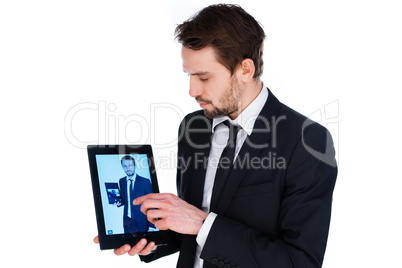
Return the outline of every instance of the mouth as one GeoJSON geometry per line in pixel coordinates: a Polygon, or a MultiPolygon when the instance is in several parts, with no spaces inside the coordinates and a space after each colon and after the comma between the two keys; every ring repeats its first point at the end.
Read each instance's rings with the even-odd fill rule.
{"type": "Polygon", "coordinates": [[[206,103],[199,102],[199,104],[201,108],[205,108],[208,104],[206,103]]]}
{"type": "Polygon", "coordinates": [[[208,104],[211,104],[211,102],[202,100],[196,98],[197,103],[201,106],[200,107],[204,109],[208,104]]]}

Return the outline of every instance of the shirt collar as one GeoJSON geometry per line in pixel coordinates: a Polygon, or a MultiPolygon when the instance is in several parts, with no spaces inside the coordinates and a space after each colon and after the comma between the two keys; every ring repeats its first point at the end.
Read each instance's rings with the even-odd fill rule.
{"type": "Polygon", "coordinates": [[[269,93],[267,88],[263,84],[262,89],[257,98],[253,100],[250,104],[236,119],[232,120],[227,116],[219,117],[213,119],[212,128],[212,132],[214,132],[215,127],[221,123],[227,120],[232,124],[241,126],[245,130],[248,135],[251,135],[256,120],[268,98],[269,93]]]}
{"type": "MultiPolygon", "coordinates": [[[[132,175],[132,180],[135,181],[137,175],[135,172],[133,176],[132,175]]],[[[127,175],[126,177],[126,181],[129,182],[130,179],[127,175]]]]}

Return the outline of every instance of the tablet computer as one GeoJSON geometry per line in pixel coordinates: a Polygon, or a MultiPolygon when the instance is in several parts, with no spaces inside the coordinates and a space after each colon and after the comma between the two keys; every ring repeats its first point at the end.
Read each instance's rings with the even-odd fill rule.
{"type": "Polygon", "coordinates": [[[153,157],[152,149],[150,145],[89,145],[87,148],[97,223],[100,246],[101,249],[113,249],[118,248],[126,244],[134,245],[142,238],[146,238],[148,242],[153,241],[158,245],[165,244],[165,231],[158,230],[154,225],[147,220],[146,216],[140,210],[140,206],[133,206],[132,201],[136,198],[151,193],[158,193],[159,189],[153,157]]]}

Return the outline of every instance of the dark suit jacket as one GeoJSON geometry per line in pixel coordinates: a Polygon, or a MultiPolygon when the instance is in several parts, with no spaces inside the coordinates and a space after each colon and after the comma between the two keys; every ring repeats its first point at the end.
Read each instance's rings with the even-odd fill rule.
{"type": "MultiPolygon", "coordinates": [[[[204,260],[204,267],[240,267],[244,268],[259,267],[321,267],[326,246],[330,220],[332,196],[337,174],[333,144],[329,132],[322,126],[309,120],[305,117],[279,102],[270,91],[268,99],[255,123],[253,132],[246,140],[241,149],[223,190],[217,208],[212,210],[218,215],[211,229],[200,257],[204,260]]],[[[201,209],[206,168],[203,162],[209,155],[212,121],[204,116],[202,110],[186,116],[182,122],[179,131],[177,180],[178,196],[201,209]]],[[[181,235],[171,240],[171,246],[158,249],[156,253],[143,260],[149,261],[173,252],[175,245],[180,251],[177,267],[193,267],[196,245],[195,236],[181,235]]]]}
{"type": "Polygon", "coordinates": [[[119,180],[119,184],[123,202],[121,205],[124,205],[123,220],[124,223],[127,216],[128,210],[131,207],[131,214],[136,221],[138,226],[139,232],[146,232],[150,226],[154,228],[154,225],[148,221],[146,215],[140,211],[140,205],[135,205],[137,206],[131,205],[134,199],[147,194],[152,193],[152,186],[149,180],[138,175],[136,175],[134,186],[133,195],[131,196],[131,200],[127,200],[128,195],[127,192],[127,181],[125,176],[119,180]]]}

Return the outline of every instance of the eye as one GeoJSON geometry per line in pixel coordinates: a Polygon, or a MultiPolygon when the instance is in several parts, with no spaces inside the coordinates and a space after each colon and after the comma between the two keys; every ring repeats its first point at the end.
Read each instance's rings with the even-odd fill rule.
{"type": "Polygon", "coordinates": [[[207,82],[208,80],[208,78],[200,78],[200,81],[203,82],[207,82]]]}

